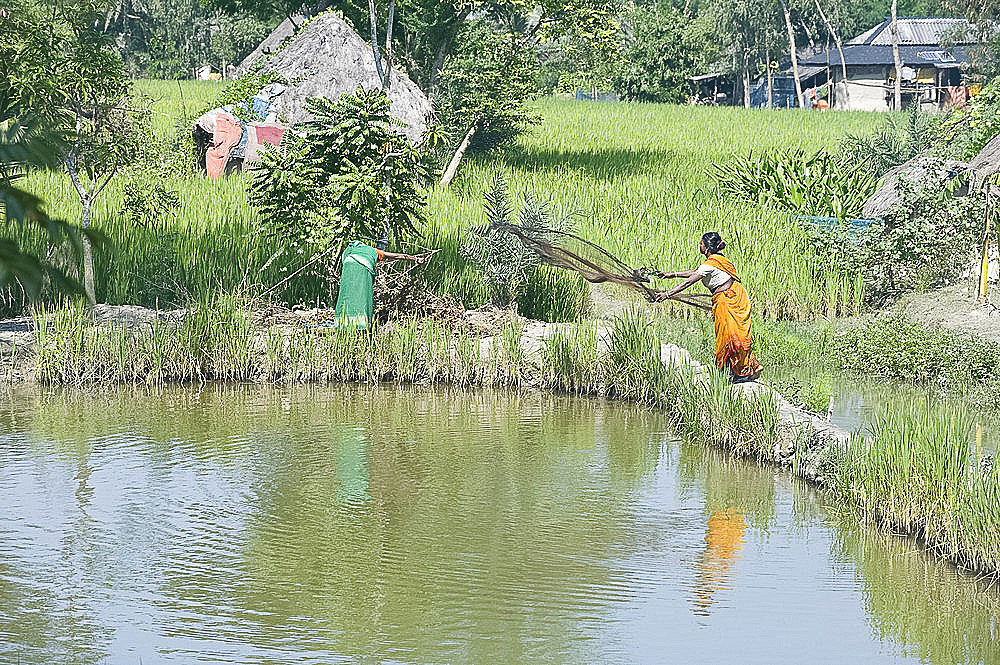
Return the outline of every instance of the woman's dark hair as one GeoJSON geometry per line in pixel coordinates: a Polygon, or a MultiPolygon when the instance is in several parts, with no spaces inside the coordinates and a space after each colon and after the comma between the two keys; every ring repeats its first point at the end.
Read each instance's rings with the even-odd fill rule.
{"type": "Polygon", "coordinates": [[[705,233],[702,237],[702,242],[709,251],[710,254],[721,254],[726,245],[718,232],[713,231],[705,233]]]}

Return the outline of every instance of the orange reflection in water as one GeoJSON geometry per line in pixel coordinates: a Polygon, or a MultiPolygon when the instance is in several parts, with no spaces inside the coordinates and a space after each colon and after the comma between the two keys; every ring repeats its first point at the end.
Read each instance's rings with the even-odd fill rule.
{"type": "Polygon", "coordinates": [[[705,538],[706,546],[698,562],[694,588],[693,613],[708,616],[715,592],[729,587],[730,570],[740,556],[746,527],[746,523],[741,512],[733,506],[723,511],[716,511],[711,514],[708,521],[705,538]]]}

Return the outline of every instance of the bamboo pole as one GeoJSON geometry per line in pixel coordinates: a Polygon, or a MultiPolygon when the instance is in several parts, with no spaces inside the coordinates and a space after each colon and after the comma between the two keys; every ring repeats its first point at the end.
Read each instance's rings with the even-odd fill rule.
{"type": "Polygon", "coordinates": [[[978,295],[977,300],[977,304],[982,304],[987,302],[987,296],[989,265],[989,238],[991,229],[992,203],[992,196],[993,184],[988,182],[986,188],[985,218],[982,255],[978,295]]]}

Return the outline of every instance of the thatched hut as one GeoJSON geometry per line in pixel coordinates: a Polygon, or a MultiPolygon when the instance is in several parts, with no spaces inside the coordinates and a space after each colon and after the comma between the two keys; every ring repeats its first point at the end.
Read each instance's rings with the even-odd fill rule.
{"type": "Polygon", "coordinates": [[[891,170],[883,176],[882,185],[866,202],[863,208],[863,216],[870,219],[884,218],[900,198],[899,184],[905,181],[916,183],[920,182],[936,185],[943,188],[956,177],[968,169],[966,162],[939,159],[921,155],[891,170]]]}
{"type": "Polygon", "coordinates": [[[979,190],[988,179],[1000,173],[1000,134],[988,142],[969,163],[959,161],[939,159],[923,155],[916,156],[908,162],[889,171],[883,178],[881,186],[866,202],[862,211],[866,218],[884,218],[892,207],[899,199],[899,183],[903,181],[935,184],[943,188],[957,176],[967,174],[967,181],[954,194],[961,195],[979,190]]]}
{"type": "MultiPolygon", "coordinates": [[[[267,55],[262,53],[250,66],[259,67],[262,72],[274,72],[289,80],[290,85],[283,95],[283,115],[293,124],[311,119],[304,107],[305,100],[312,97],[324,97],[335,100],[341,95],[354,93],[360,85],[368,89],[381,87],[370,44],[362,38],[342,19],[332,13],[324,13],[314,18],[286,45],[267,55]]],[[[390,114],[405,125],[399,129],[414,143],[420,139],[433,108],[424,93],[402,72],[393,69],[390,75],[389,98],[392,102],[390,114]]],[[[275,35],[275,40],[270,37],[264,42],[281,41],[280,35],[275,35]]],[[[289,27],[283,23],[276,31],[287,31],[289,27]]]]}
{"type": "Polygon", "coordinates": [[[974,189],[978,189],[987,179],[1000,173],[1000,134],[988,142],[980,151],[969,163],[969,168],[972,172],[972,180],[971,185],[974,189]]]}

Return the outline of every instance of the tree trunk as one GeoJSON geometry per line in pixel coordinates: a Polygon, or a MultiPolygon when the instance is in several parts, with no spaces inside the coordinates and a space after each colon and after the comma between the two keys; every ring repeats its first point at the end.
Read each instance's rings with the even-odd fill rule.
{"type": "MultiPolygon", "coordinates": [[[[835,30],[831,23],[827,18],[821,6],[819,0],[814,1],[821,19],[833,37],[841,60],[842,78],[844,94],[844,102],[849,105],[849,93],[847,85],[847,78],[846,62],[843,49],[842,41],[839,34],[839,31],[835,30]]],[[[838,99],[838,106],[842,107],[838,99]]]]}
{"type": "Polygon", "coordinates": [[[376,71],[381,83],[383,90],[385,87],[386,75],[383,68],[381,55],[379,48],[377,29],[377,17],[374,0],[368,0],[371,29],[371,34],[370,43],[373,53],[375,63],[376,71]]]}
{"type": "Polygon", "coordinates": [[[387,92],[391,84],[391,79],[393,48],[392,39],[394,23],[395,4],[395,0],[390,0],[387,19],[387,23],[385,43],[385,76],[382,82],[382,89],[387,92]]]}
{"type": "Polygon", "coordinates": [[[797,104],[800,108],[804,108],[804,103],[797,60],[797,56],[794,33],[787,1],[782,0],[781,5],[784,17],[789,43],[791,62],[796,94],[797,104]]]}
{"type": "MultiPolygon", "coordinates": [[[[83,279],[86,296],[89,304],[94,306],[96,299],[94,280],[93,253],[89,239],[84,235],[82,239],[82,246],[83,254],[82,258],[83,268],[83,279]]],[[[92,201],[89,196],[82,199],[81,226],[85,231],[91,228],[91,211],[92,201]]]]}
{"type": "Polygon", "coordinates": [[[750,75],[748,66],[744,63],[743,78],[742,76],[743,89],[744,107],[749,109],[751,104],[750,95],[750,75]]]}
{"type": "Polygon", "coordinates": [[[899,52],[899,39],[897,17],[897,6],[898,0],[892,0],[891,7],[891,29],[892,47],[895,71],[894,88],[894,110],[901,110],[901,74],[902,65],[899,52]]]}
{"type": "Polygon", "coordinates": [[[449,185],[456,173],[460,162],[472,139],[477,130],[477,123],[473,122],[441,178],[440,184],[443,186],[449,185]]]}
{"type": "Polygon", "coordinates": [[[767,87],[767,109],[773,109],[773,90],[772,71],[770,65],[770,55],[769,50],[766,53],[766,65],[767,87]]]}

